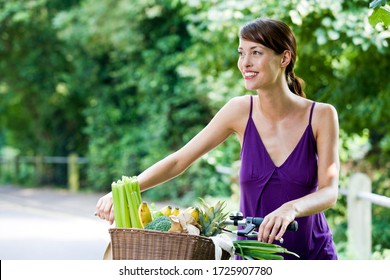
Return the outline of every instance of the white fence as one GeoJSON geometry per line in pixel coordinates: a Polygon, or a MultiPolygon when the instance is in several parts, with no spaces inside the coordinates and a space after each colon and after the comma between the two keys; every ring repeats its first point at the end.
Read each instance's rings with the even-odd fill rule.
{"type": "Polygon", "coordinates": [[[390,198],[372,193],[371,192],[371,181],[369,177],[362,173],[355,173],[350,178],[348,184],[347,189],[340,189],[339,194],[347,196],[347,207],[348,231],[347,235],[348,239],[348,252],[353,258],[366,260],[371,258],[372,238],[372,203],[385,207],[390,208],[390,198]]]}

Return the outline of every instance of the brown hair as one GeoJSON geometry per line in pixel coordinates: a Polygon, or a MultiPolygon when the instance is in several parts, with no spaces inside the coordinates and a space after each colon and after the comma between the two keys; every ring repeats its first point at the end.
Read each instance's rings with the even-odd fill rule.
{"type": "Polygon", "coordinates": [[[276,54],[281,54],[286,50],[291,51],[291,60],[289,64],[286,68],[286,77],[289,89],[295,94],[304,97],[306,96],[303,90],[304,82],[301,78],[295,76],[294,69],[296,58],[296,42],[294,34],[288,25],[280,21],[272,19],[257,19],[248,23],[240,29],[239,37],[246,40],[262,44],[266,47],[272,49],[276,54]]]}

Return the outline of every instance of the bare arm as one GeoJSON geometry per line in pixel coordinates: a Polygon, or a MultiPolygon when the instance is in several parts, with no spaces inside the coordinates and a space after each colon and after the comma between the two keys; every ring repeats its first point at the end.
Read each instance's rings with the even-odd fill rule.
{"type": "Polygon", "coordinates": [[[339,162],[338,145],[339,129],[337,113],[335,109],[331,106],[323,103],[317,114],[316,119],[319,123],[316,135],[317,142],[318,162],[318,187],[317,191],[298,199],[287,202],[273,212],[266,216],[262,224],[259,229],[259,240],[267,241],[272,243],[274,239],[279,240],[285,232],[288,225],[296,218],[315,214],[325,210],[331,207],[336,203],[338,192],[339,162]]]}
{"type": "Polygon", "coordinates": [[[338,190],[339,168],[340,168],[338,147],[339,129],[337,113],[333,107],[327,106],[322,110],[320,118],[321,122],[321,126],[318,130],[317,141],[318,163],[318,190],[315,192],[305,197],[300,201],[293,201],[293,206],[297,213],[296,217],[308,216],[325,210],[331,207],[337,202],[338,190]]]}
{"type": "Polygon", "coordinates": [[[240,115],[245,115],[246,110],[241,110],[240,101],[234,98],[223,107],[215,116],[205,128],[201,131],[183,147],[179,150],[163,159],[146,170],[138,176],[141,190],[145,190],[167,181],[181,174],[194,162],[199,158],[226,140],[231,134],[235,132],[238,125],[237,123],[240,118],[240,115]]]}
{"type": "MultiPolygon", "coordinates": [[[[232,133],[237,132],[237,128],[242,126],[242,118],[246,116],[249,109],[248,102],[245,102],[245,97],[236,97],[226,104],[214,117],[206,127],[184,146],[179,150],[161,160],[147,169],[138,176],[141,191],[151,188],[169,180],[181,174],[195,161],[200,157],[220,144],[228,138],[232,133]],[[242,106],[245,106],[244,110],[242,106]]],[[[112,204],[112,197],[110,193],[100,198],[96,206],[97,214],[100,218],[108,220],[112,225],[114,218],[112,204]]]]}

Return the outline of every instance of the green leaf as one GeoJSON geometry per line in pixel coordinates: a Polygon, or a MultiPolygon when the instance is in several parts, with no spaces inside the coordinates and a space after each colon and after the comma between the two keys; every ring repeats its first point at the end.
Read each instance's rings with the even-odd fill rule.
{"type": "Polygon", "coordinates": [[[260,252],[251,252],[249,256],[260,260],[283,260],[284,258],[283,256],[275,254],[264,253],[260,252]]]}
{"type": "Polygon", "coordinates": [[[390,26],[390,10],[388,6],[384,6],[386,7],[381,7],[374,10],[372,14],[370,15],[368,19],[370,24],[371,24],[374,28],[377,24],[382,23],[386,26],[390,26]]]}

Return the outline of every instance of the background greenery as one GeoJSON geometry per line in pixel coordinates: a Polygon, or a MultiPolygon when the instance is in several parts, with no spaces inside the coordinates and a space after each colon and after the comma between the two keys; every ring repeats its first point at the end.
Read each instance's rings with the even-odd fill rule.
{"type": "MultiPolygon", "coordinates": [[[[4,152],[6,147],[12,147],[16,153],[25,156],[65,156],[74,152],[89,159],[89,163],[83,173],[83,188],[99,191],[109,191],[111,182],[124,174],[135,175],[183,145],[205,126],[219,108],[234,95],[252,94],[245,91],[236,64],[237,32],[244,23],[258,17],[274,17],[287,22],[294,30],[298,43],[298,59],[296,73],[306,81],[306,91],[308,98],[333,104],[339,112],[341,132],[342,187],[351,172],[358,171],[368,173],[374,183],[373,192],[390,197],[389,178],[390,168],[390,97],[389,64],[390,58],[387,1],[377,1],[370,7],[368,1],[354,0],[251,0],[239,1],[211,0],[100,0],[0,0],[0,149],[4,152]]],[[[216,172],[220,166],[232,166],[239,158],[239,146],[233,137],[194,164],[185,174],[146,194],[152,200],[172,199],[191,200],[198,196],[232,196],[238,191],[231,175],[216,172]]],[[[384,248],[390,248],[390,232],[384,230],[390,222],[390,211],[382,207],[373,207],[373,239],[379,253],[384,248]]],[[[340,197],[340,204],[327,212],[339,243],[345,242],[345,199],[340,197]]],[[[65,167],[47,167],[51,184],[66,185],[65,167]]],[[[25,174],[22,181],[28,184],[30,176],[25,174]]]]}

